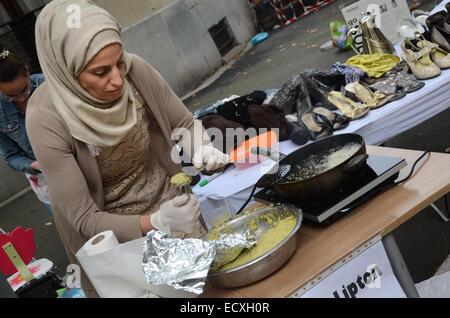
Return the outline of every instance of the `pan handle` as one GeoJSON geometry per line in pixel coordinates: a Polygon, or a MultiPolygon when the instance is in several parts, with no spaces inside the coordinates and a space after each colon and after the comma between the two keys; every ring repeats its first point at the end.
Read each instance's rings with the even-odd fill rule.
{"type": "Polygon", "coordinates": [[[252,154],[259,155],[266,157],[276,162],[278,162],[282,160],[286,157],[286,155],[277,151],[270,149],[262,147],[254,147],[250,149],[250,150],[252,154]]]}
{"type": "Polygon", "coordinates": [[[369,156],[366,154],[360,154],[351,159],[344,167],[343,170],[346,173],[350,173],[354,172],[363,168],[363,167],[366,163],[369,156]]]}

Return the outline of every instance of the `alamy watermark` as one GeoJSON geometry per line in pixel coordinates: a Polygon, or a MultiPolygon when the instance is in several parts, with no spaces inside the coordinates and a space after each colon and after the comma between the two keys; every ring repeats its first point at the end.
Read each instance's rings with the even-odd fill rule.
{"type": "Polygon", "coordinates": [[[67,6],[66,11],[69,14],[66,20],[66,24],[69,29],[71,29],[75,28],[80,29],[81,27],[81,9],[79,5],[75,4],[71,4],[67,6]]]}
{"type": "MultiPolygon", "coordinates": [[[[204,160],[210,153],[205,151],[209,150],[205,145],[213,145],[219,152],[230,154],[229,149],[236,149],[231,159],[232,162],[238,164],[260,164],[259,168],[261,173],[272,173],[277,172],[278,162],[270,160],[265,160],[268,158],[254,153],[261,145],[266,146],[275,154],[279,153],[279,128],[269,129],[273,134],[268,134],[269,130],[265,128],[260,129],[252,128],[245,129],[241,128],[226,128],[224,134],[221,129],[213,128],[203,129],[201,125],[196,124],[192,133],[191,130],[184,128],[178,128],[174,130],[171,136],[172,140],[178,143],[171,149],[171,158],[174,163],[180,164],[182,162],[196,164],[192,158],[197,157],[198,152],[204,152],[204,156],[199,156],[204,160]],[[187,156],[180,157],[180,148],[191,152],[191,157],[187,156]],[[245,145],[242,147],[238,146],[245,145]]],[[[225,157],[215,157],[215,160],[225,160],[225,157]]],[[[216,162],[224,165],[228,162],[222,162],[216,162]]]]}
{"type": "Polygon", "coordinates": [[[79,265],[75,264],[70,264],[67,266],[66,273],[66,280],[65,278],[66,286],[70,289],[77,288],[81,288],[81,270],[79,265]]]}

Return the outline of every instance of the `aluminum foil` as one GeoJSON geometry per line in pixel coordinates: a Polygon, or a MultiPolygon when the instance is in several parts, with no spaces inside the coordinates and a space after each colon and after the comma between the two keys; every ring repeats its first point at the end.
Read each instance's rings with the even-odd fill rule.
{"type": "Polygon", "coordinates": [[[143,245],[143,270],[145,278],[148,284],[157,285],[165,284],[174,288],[198,294],[202,294],[206,280],[210,268],[218,268],[235,259],[244,248],[249,248],[256,243],[256,238],[248,233],[242,234],[221,234],[217,240],[189,239],[184,239],[174,238],[162,231],[152,231],[148,233],[143,245]]]}
{"type": "Polygon", "coordinates": [[[174,238],[167,234],[161,231],[150,231],[144,243],[143,270],[147,283],[155,285],[165,284],[175,288],[198,294],[202,293],[210,266],[215,256],[215,247],[212,243],[198,239],[182,239],[174,238]]]}
{"type": "Polygon", "coordinates": [[[215,245],[216,255],[211,266],[211,271],[217,271],[221,267],[231,262],[236,259],[245,248],[249,249],[256,244],[257,240],[256,236],[249,231],[242,234],[221,234],[217,240],[210,241],[215,245]]]}

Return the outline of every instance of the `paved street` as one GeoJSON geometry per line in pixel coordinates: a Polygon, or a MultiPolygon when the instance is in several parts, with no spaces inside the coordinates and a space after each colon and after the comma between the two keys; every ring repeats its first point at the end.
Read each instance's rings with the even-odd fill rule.
{"type": "MultiPolygon", "coordinates": [[[[350,51],[340,51],[334,48],[328,51],[321,51],[320,46],[330,39],[329,21],[344,21],[338,6],[345,1],[338,0],[286,27],[272,32],[267,40],[250,49],[236,60],[234,64],[209,86],[184,101],[187,107],[193,111],[232,95],[244,95],[256,90],[279,88],[292,75],[311,68],[327,69],[336,61],[344,62],[354,54],[350,51]]],[[[450,224],[442,221],[432,208],[428,207],[394,231],[394,235],[415,284],[431,277],[450,253],[450,224]]],[[[63,277],[68,261],[55,228],[53,221],[32,191],[0,208],[0,228],[9,231],[20,225],[26,228],[30,227],[34,228],[36,248],[35,258],[47,258],[55,263],[57,273],[63,277]]],[[[450,108],[444,112],[387,142],[384,146],[436,152],[444,152],[450,145],[450,108]]],[[[0,275],[0,297],[12,296],[5,284],[5,279],[0,275]]],[[[444,198],[440,198],[436,203],[441,210],[445,210],[444,198]]],[[[421,9],[431,9],[435,2],[428,0],[421,9]]]]}

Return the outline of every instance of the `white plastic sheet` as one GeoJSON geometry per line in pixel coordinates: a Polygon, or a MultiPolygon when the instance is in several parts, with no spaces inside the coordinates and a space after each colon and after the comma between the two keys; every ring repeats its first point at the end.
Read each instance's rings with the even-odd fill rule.
{"type": "Polygon", "coordinates": [[[144,297],[147,292],[147,286],[142,269],[143,247],[144,238],[123,244],[93,256],[88,256],[83,248],[78,251],[76,256],[97,292],[101,298],[135,298],[144,297]]]}
{"type": "Polygon", "coordinates": [[[77,252],[76,256],[94,287],[101,298],[134,298],[159,297],[179,297],[190,298],[195,297],[190,293],[176,290],[170,286],[164,285],[157,286],[147,284],[142,268],[143,254],[143,245],[145,237],[125,243],[99,254],[92,256],[87,256],[85,250],[81,249],[77,252]]]}
{"type": "Polygon", "coordinates": [[[439,275],[434,276],[431,278],[415,285],[420,297],[423,298],[450,298],[450,271],[439,275]]]}

